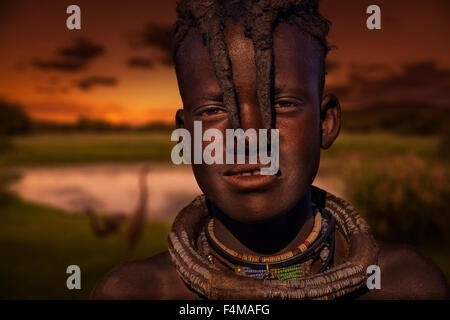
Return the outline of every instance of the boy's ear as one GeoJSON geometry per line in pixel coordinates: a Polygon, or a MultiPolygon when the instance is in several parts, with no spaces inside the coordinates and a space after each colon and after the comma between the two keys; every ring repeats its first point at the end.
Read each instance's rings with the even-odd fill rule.
{"type": "Polygon", "coordinates": [[[178,109],[176,112],[175,120],[176,126],[176,128],[184,128],[184,114],[183,109],[178,109]]]}
{"type": "Polygon", "coordinates": [[[340,104],[338,99],[335,95],[329,94],[322,99],[321,110],[321,148],[325,149],[329,148],[337,137],[339,133],[341,125],[341,111],[340,104]]]}

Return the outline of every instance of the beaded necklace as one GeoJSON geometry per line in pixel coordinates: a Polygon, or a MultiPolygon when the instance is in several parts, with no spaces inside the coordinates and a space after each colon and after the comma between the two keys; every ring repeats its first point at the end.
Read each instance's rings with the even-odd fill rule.
{"type": "Polygon", "coordinates": [[[227,260],[239,266],[249,267],[253,269],[266,269],[270,265],[270,269],[277,268],[281,268],[306,261],[316,250],[334,231],[334,220],[331,214],[327,212],[321,213],[317,206],[313,205],[315,213],[315,221],[313,229],[305,241],[294,249],[285,253],[271,256],[262,256],[239,253],[227,247],[221,242],[217,238],[214,233],[214,220],[210,219],[204,230],[205,235],[211,247],[219,254],[227,260]]]}
{"type": "MultiPolygon", "coordinates": [[[[199,237],[209,219],[209,213],[204,196],[199,196],[179,213],[174,222],[169,237],[169,252],[180,276],[187,285],[201,296],[208,299],[252,299],[256,300],[265,299],[331,299],[343,296],[365,286],[368,277],[366,270],[369,265],[377,264],[378,254],[378,247],[371,233],[368,225],[348,202],[318,188],[312,187],[312,200],[320,206],[323,210],[322,214],[329,212],[335,220],[337,228],[345,239],[349,249],[344,261],[339,264],[330,266],[327,270],[307,276],[302,279],[285,281],[277,280],[262,280],[241,276],[232,271],[220,268],[216,264],[211,264],[198,245],[199,237]]],[[[321,235],[311,246],[308,250],[320,241],[321,235]]]]}
{"type": "Polygon", "coordinates": [[[333,247],[331,252],[334,252],[334,233],[333,226],[329,226],[332,216],[325,214],[326,217],[322,218],[322,214],[316,205],[312,205],[315,212],[315,222],[312,231],[304,242],[295,249],[283,254],[268,256],[263,256],[240,254],[233,250],[228,248],[218,240],[214,233],[212,218],[200,236],[201,245],[204,253],[210,263],[214,264],[214,257],[237,274],[257,279],[276,280],[299,280],[310,274],[311,264],[314,259],[320,258],[322,265],[319,272],[321,272],[327,269],[331,263],[332,259],[332,253],[330,256],[330,247],[333,247]],[[312,251],[305,252],[313,243],[315,244],[312,251]],[[319,234],[321,242],[314,243],[318,240],[319,234]]]}

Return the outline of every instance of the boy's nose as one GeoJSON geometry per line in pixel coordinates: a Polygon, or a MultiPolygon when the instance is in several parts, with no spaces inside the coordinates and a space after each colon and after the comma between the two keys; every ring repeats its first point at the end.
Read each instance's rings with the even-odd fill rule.
{"type": "Polygon", "coordinates": [[[260,110],[259,105],[255,98],[253,99],[246,99],[246,101],[242,101],[239,105],[240,119],[241,127],[244,131],[251,128],[257,130],[262,128],[262,119],[260,110]]]}

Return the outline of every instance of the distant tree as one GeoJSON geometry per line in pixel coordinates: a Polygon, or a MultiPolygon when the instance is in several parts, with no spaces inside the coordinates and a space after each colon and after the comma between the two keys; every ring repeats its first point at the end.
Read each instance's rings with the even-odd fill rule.
{"type": "Polygon", "coordinates": [[[31,130],[31,120],[23,109],[19,106],[3,100],[0,100],[0,135],[11,135],[27,133],[31,130]]]}
{"type": "Polygon", "coordinates": [[[440,136],[438,147],[438,153],[440,157],[444,160],[446,160],[450,159],[450,129],[448,126],[447,128],[443,130],[440,136]]]}
{"type": "Polygon", "coordinates": [[[153,121],[155,122],[150,122],[140,126],[138,128],[139,131],[152,132],[164,132],[162,133],[174,131],[175,128],[173,124],[170,124],[165,122],[157,121],[153,121]]]}
{"type": "Polygon", "coordinates": [[[113,125],[107,122],[107,121],[95,119],[91,119],[81,116],[77,121],[75,128],[80,131],[87,131],[100,132],[111,131],[114,129],[113,125]]]}
{"type": "MultiPolygon", "coordinates": [[[[8,136],[1,134],[0,135],[0,155],[5,152],[9,150],[10,149],[12,144],[11,143],[9,136],[8,136]]],[[[1,170],[0,173],[1,175],[1,170]]]]}

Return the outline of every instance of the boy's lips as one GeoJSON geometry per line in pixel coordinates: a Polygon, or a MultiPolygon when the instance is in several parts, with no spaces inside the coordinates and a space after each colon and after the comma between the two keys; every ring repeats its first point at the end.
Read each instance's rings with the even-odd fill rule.
{"type": "Polygon", "coordinates": [[[268,188],[272,184],[278,179],[278,175],[262,175],[260,169],[267,166],[257,165],[238,165],[226,171],[223,176],[225,181],[233,187],[239,191],[261,191],[268,188]]]}

